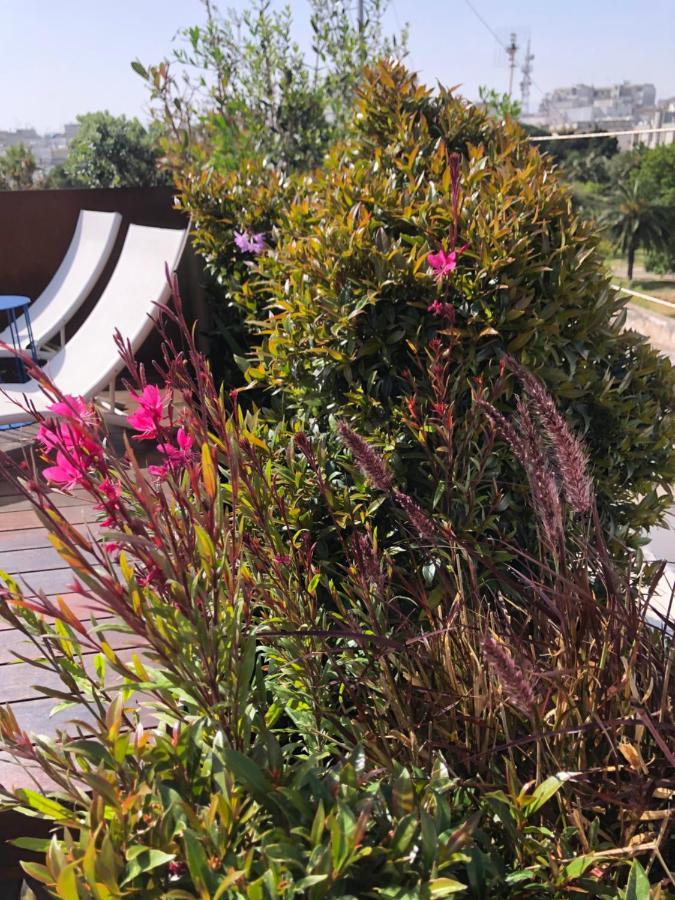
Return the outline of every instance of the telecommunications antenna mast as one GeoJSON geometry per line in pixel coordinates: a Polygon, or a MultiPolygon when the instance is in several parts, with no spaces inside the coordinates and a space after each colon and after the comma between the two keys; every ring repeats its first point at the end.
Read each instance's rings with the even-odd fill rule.
{"type": "Polygon", "coordinates": [[[510,35],[509,43],[506,50],[509,61],[509,67],[510,71],[509,78],[509,95],[512,95],[513,87],[513,79],[516,66],[516,54],[518,49],[516,32],[512,32],[510,35]]]}
{"type": "Polygon", "coordinates": [[[520,84],[521,94],[521,100],[522,110],[524,114],[529,113],[530,90],[532,83],[532,62],[535,58],[531,51],[531,43],[528,37],[526,52],[521,70],[523,77],[520,84]]]}

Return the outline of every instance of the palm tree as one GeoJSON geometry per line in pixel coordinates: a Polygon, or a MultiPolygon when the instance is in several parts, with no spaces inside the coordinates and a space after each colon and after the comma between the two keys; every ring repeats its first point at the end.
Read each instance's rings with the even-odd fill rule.
{"type": "Polygon", "coordinates": [[[667,241],[669,233],[667,209],[654,201],[645,191],[638,176],[629,181],[616,183],[606,199],[607,210],[601,217],[600,222],[608,227],[618,246],[627,258],[627,278],[632,281],[636,250],[640,248],[649,249],[658,249],[664,246],[667,241]]]}
{"type": "Polygon", "coordinates": [[[22,144],[17,144],[8,148],[0,158],[0,190],[27,190],[33,188],[37,166],[35,158],[31,150],[22,144]]]}

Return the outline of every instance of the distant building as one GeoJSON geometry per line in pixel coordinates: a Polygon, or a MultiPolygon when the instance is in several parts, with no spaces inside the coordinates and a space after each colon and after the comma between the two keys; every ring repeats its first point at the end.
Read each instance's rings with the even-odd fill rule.
{"type": "Polygon", "coordinates": [[[652,83],[634,84],[625,82],[599,88],[589,85],[581,84],[555,89],[544,96],[537,115],[523,117],[523,121],[542,127],[552,132],[569,131],[628,131],[636,129],[646,129],[643,133],[617,136],[619,150],[628,150],[641,144],[651,147],[675,142],[675,98],[656,102],[656,88],[652,83]],[[666,127],[673,124],[673,131],[649,131],[666,127]]]}
{"type": "Polygon", "coordinates": [[[11,131],[0,131],[0,153],[12,146],[23,145],[31,150],[36,160],[38,171],[47,172],[65,160],[68,150],[68,144],[77,133],[80,127],[78,123],[70,123],[65,126],[63,132],[40,135],[32,128],[24,128],[11,131]]]}
{"type": "Polygon", "coordinates": [[[545,119],[547,127],[555,129],[576,129],[601,125],[608,128],[633,127],[650,111],[656,108],[656,87],[652,84],[632,84],[624,81],[623,83],[599,88],[584,84],[577,84],[570,87],[558,88],[545,95],[540,105],[539,115],[545,119]]]}
{"type": "Polygon", "coordinates": [[[659,101],[654,109],[649,111],[637,124],[637,128],[654,128],[654,131],[628,136],[631,142],[627,149],[643,144],[651,148],[661,145],[675,143],[675,97],[659,101]]]}

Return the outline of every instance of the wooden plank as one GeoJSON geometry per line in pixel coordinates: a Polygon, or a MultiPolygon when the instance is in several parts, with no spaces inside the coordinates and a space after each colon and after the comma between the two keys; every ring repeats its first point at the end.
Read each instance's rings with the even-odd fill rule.
{"type": "Polygon", "coordinates": [[[74,570],[67,568],[39,570],[21,576],[16,579],[24,590],[32,594],[43,591],[49,596],[71,591],[75,576],[74,570]]]}
{"type": "MultiPolygon", "coordinates": [[[[97,619],[104,616],[110,618],[110,612],[100,607],[96,600],[93,601],[77,593],[57,593],[49,598],[53,600],[59,596],[80,621],[88,622],[93,613],[97,619]]],[[[13,633],[16,630],[4,620],[0,618],[0,635],[13,633]]],[[[30,600],[30,596],[26,595],[24,599],[30,600]]],[[[51,621],[51,616],[46,618],[51,621]]]]}
{"type": "MultiPolygon", "coordinates": [[[[52,712],[55,702],[51,697],[38,698],[12,704],[12,710],[20,727],[29,734],[50,737],[54,737],[59,729],[63,729],[75,719],[89,724],[95,721],[94,715],[84,706],[76,706],[52,712]]],[[[148,696],[139,694],[131,697],[125,706],[128,715],[142,708],[141,718],[145,727],[154,727],[157,723],[157,718],[153,712],[142,707],[141,703],[148,700],[148,696]]],[[[77,732],[77,726],[71,725],[68,730],[73,737],[77,732]]]]}
{"type": "Polygon", "coordinates": [[[0,570],[13,574],[27,575],[34,572],[66,568],[69,566],[52,546],[37,548],[6,551],[3,544],[0,544],[0,570]]]}
{"type": "MultiPolygon", "coordinates": [[[[2,684],[7,668],[22,664],[17,662],[16,654],[18,653],[26,659],[37,659],[41,657],[42,651],[21,634],[17,634],[13,629],[9,631],[0,632],[0,684],[2,684]]],[[[105,640],[113,650],[119,650],[126,649],[140,651],[144,646],[143,642],[135,635],[113,629],[114,625],[111,617],[101,617],[96,620],[101,623],[110,625],[110,629],[105,632],[105,640]]],[[[87,646],[83,651],[84,657],[97,652],[87,646]]]]}
{"type": "MultiPolygon", "coordinates": [[[[54,506],[59,509],[79,506],[88,508],[90,509],[93,505],[91,498],[78,495],[74,496],[66,494],[56,493],[50,494],[50,499],[54,506]]],[[[34,509],[34,503],[22,495],[15,495],[13,496],[0,498],[0,515],[9,511],[16,512],[34,509]]]]}
{"type": "MultiPolygon", "coordinates": [[[[44,698],[44,694],[38,691],[38,687],[63,691],[65,685],[55,671],[40,669],[28,663],[15,663],[3,667],[0,691],[1,703],[14,705],[19,702],[44,698]]],[[[85,668],[91,675],[94,671],[93,659],[95,654],[85,654],[85,668]]],[[[124,661],[130,660],[134,650],[126,650],[118,655],[124,661]]],[[[116,677],[115,681],[119,682],[120,678],[116,677]]],[[[54,700],[54,705],[59,701],[54,700]]]]}
{"type": "MultiPolygon", "coordinates": [[[[29,788],[33,790],[59,790],[58,785],[36,764],[29,760],[15,760],[9,752],[0,750],[0,786],[7,791],[17,790],[21,788],[29,788]]],[[[7,813],[2,812],[0,816],[0,832],[4,832],[6,828],[5,818],[7,813]]],[[[26,836],[31,833],[29,828],[24,831],[19,831],[16,836],[26,836]]]]}
{"type": "MultiPolygon", "coordinates": [[[[17,530],[43,527],[36,513],[32,510],[23,510],[16,512],[10,511],[0,512],[0,532],[13,532],[17,530]]],[[[63,518],[72,524],[94,523],[97,513],[91,509],[87,509],[81,506],[67,507],[63,509],[63,518]]]]}
{"type": "MultiPolygon", "coordinates": [[[[64,684],[58,674],[53,671],[38,668],[28,663],[21,663],[17,662],[3,667],[0,682],[0,703],[4,704],[44,698],[44,694],[35,689],[39,687],[60,690],[65,690],[64,684]]],[[[85,654],[85,670],[90,674],[94,674],[94,653],[85,654]]],[[[118,653],[120,660],[126,662],[131,660],[134,650],[126,648],[118,653]]],[[[121,682],[120,676],[114,675],[110,685],[121,682]]]]}
{"type": "MultiPolygon", "coordinates": [[[[9,481],[0,481],[0,498],[2,498],[21,495],[21,491],[17,488],[13,482],[9,481]]],[[[89,496],[83,488],[76,487],[68,493],[72,496],[78,496],[82,498],[85,498],[89,496]]],[[[58,494],[63,495],[63,492],[56,489],[54,489],[50,492],[54,495],[58,494]]],[[[38,465],[38,471],[42,468],[38,465]]]]}
{"type": "MultiPolygon", "coordinates": [[[[8,553],[15,550],[25,550],[52,547],[47,530],[41,526],[9,532],[0,533],[0,553],[8,553]]],[[[101,534],[102,530],[99,525],[93,524],[85,525],[81,530],[86,538],[95,537],[101,534]]]]}

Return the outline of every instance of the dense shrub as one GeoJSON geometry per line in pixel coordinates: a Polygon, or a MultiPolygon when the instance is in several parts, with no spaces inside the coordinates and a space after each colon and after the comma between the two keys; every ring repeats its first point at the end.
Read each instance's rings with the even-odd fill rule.
{"type": "MultiPolygon", "coordinates": [[[[50,845],[22,840],[21,847],[46,851],[45,864],[26,867],[58,897],[114,896],[169,897],[440,897],[461,891],[476,898],[505,894],[562,897],[575,890],[611,897],[649,883],[642,865],[624,865],[637,851],[657,874],[668,858],[667,832],[655,836],[650,823],[667,819],[672,776],[668,621],[653,629],[644,623],[649,590],[615,573],[592,514],[592,491],[582,450],[536,378],[509,360],[524,390],[513,423],[500,416],[486,390],[476,396],[475,415],[490,441],[510,441],[530,481],[542,555],[521,557],[518,571],[505,559],[515,552],[500,542],[476,545],[458,537],[443,518],[429,515],[398,487],[383,458],[343,421],[339,433],[354,463],[352,497],[366,498],[359,470],[379,493],[389,518],[399,517],[410,549],[381,550],[361,502],[344,514],[348,474],[327,455],[321,439],[259,424],[254,416],[224,402],[181,320],[187,353],[165,342],[159,387],[148,386],[131,356],[124,354],[139,406],[129,420],[137,438],[157,445],[157,463],[142,470],[130,445],[117,456],[96,412],[78,398],[61,397],[35,367],[62,420],[42,423],[40,442],[49,465],[43,472],[3,460],[5,470],[36,507],[62,557],[73,570],[79,602],[97,617],[90,627],[79,622],[67,605],[42,594],[28,595],[5,575],[0,614],[36,645],[36,669],[52,674],[42,690],[74,717],[53,742],[25,734],[8,709],[0,713],[2,743],[20,760],[41,767],[57,790],[54,798],[20,789],[12,804],[55,823],[50,845]],[[101,509],[104,544],[66,521],[52,504],[49,487],[84,490],[101,509]],[[308,486],[333,519],[340,551],[329,566],[316,555],[315,519],[303,505],[308,486]],[[563,539],[564,503],[579,511],[592,536],[569,555],[563,539]],[[407,563],[419,553],[439,579],[433,589],[407,563]],[[493,581],[478,588],[473,575],[478,564],[489,564],[493,581]],[[556,505],[556,477],[562,482],[564,500],[556,505]]],[[[441,409],[429,429],[444,433],[441,409]]]]}
{"type": "Polygon", "coordinates": [[[196,165],[178,167],[173,173],[179,193],[178,202],[192,220],[193,245],[204,261],[208,278],[211,360],[215,374],[231,388],[243,384],[242,367],[256,340],[241,309],[234,301],[252,274],[255,255],[244,251],[235,244],[235,234],[260,233],[269,236],[282,211],[294,195],[294,186],[291,180],[261,161],[241,162],[237,172],[196,165]]]}
{"type": "MultiPolygon", "coordinates": [[[[507,488],[495,498],[494,477],[503,485],[518,481],[508,456],[498,451],[470,509],[463,491],[475,463],[470,452],[441,499],[434,461],[441,451],[424,427],[410,428],[399,413],[404,403],[432,403],[433,388],[419,376],[419,358],[440,328],[455,335],[451,366],[455,415],[453,447],[458,458],[467,441],[465,421],[473,379],[494,384],[505,351],[537,371],[589,448],[602,518],[612,533],[623,536],[654,523],[667,504],[675,471],[672,367],[634,333],[621,333],[620,301],[612,290],[592,228],[575,215],[568,191],[559,184],[548,161],[528,144],[516,123],[501,124],[445,90],[433,95],[399,64],[384,64],[369,73],[358,104],[353,139],[335,149],[318,172],[287,182],[277,204],[273,175],[253,190],[248,171],[242,178],[183,181],[183,201],[196,217],[198,242],[261,343],[247,376],[281,396],[285,408],[315,419],[324,430],[332,417],[343,417],[385,449],[403,485],[428,505],[445,511],[458,528],[513,536],[526,519],[517,493],[507,488]],[[267,231],[272,250],[230,290],[234,251],[229,232],[238,220],[267,231]],[[434,279],[427,256],[447,244],[455,227],[458,253],[456,268],[441,280],[434,279]],[[449,158],[459,154],[460,209],[454,222],[449,158]]],[[[507,384],[499,403],[504,410],[512,403],[512,387],[507,384]]]]}
{"type": "Polygon", "coordinates": [[[305,54],[293,37],[295,12],[289,5],[278,9],[268,0],[253,0],[240,13],[231,7],[223,15],[213,0],[204,3],[205,22],[178,31],[173,52],[159,64],[147,68],[136,60],[131,67],[146,81],[152,102],[151,112],[164,133],[167,156],[177,169],[206,156],[219,171],[236,170],[248,160],[263,158],[285,171],[303,171],[319,164],[328,146],[342,136],[351,117],[353,97],[365,62],[406,52],[407,28],[389,36],[384,33],[384,16],[389,0],[362,0],[358,22],[349,0],[308,0],[307,30],[312,34],[311,55],[305,54]]]}

